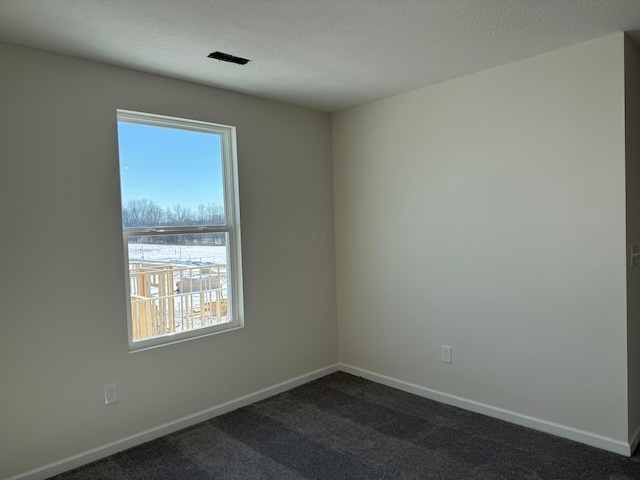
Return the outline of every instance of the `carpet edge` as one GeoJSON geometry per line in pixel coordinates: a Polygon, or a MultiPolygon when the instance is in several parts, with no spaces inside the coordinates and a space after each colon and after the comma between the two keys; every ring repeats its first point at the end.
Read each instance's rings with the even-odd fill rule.
{"type": "MultiPolygon", "coordinates": [[[[450,405],[528,428],[571,440],[614,453],[628,457],[632,456],[632,444],[623,441],[538,418],[449,394],[350,365],[339,362],[339,370],[356,376],[445,404],[450,405]]],[[[636,441],[640,440],[640,436],[636,441]]]]}
{"type": "Polygon", "coordinates": [[[336,363],[287,380],[204,410],[114,441],[43,466],[8,478],[5,480],[43,480],[104,458],[127,449],[183,429],[197,424],[234,410],[268,398],[338,371],[340,365],[336,363]]]}

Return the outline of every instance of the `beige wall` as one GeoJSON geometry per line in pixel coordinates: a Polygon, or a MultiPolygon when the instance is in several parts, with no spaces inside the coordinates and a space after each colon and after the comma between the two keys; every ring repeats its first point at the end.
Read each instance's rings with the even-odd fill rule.
{"type": "Polygon", "coordinates": [[[335,363],[337,358],[329,115],[193,84],[0,43],[0,217],[2,222],[0,249],[0,478],[23,472],[160,425],[335,363]],[[127,348],[116,129],[116,107],[214,122],[237,126],[244,267],[245,329],[133,354],[127,348]],[[106,408],[103,403],[103,384],[113,381],[119,382],[119,403],[106,408]],[[281,240],[298,232],[294,244],[281,240]],[[281,233],[277,243],[268,241],[274,233],[281,233]],[[307,236],[315,235],[313,242],[304,243],[307,236]]]}
{"type": "MultiPolygon", "coordinates": [[[[627,208],[627,251],[629,255],[632,245],[640,245],[640,47],[625,36],[625,110],[626,132],[626,164],[627,208]]],[[[629,429],[630,441],[634,441],[640,433],[640,266],[627,269],[628,313],[628,349],[629,429]]]]}
{"type": "Polygon", "coordinates": [[[0,280],[0,478],[49,464],[197,412],[340,361],[345,364],[474,401],[625,442],[640,424],[640,353],[636,270],[626,271],[626,243],[639,242],[640,223],[633,220],[637,200],[634,133],[637,106],[638,51],[619,34],[334,114],[326,114],[193,84],[0,43],[0,219],[0,260],[3,270],[0,280]],[[134,354],[127,351],[115,114],[116,107],[236,125],[238,133],[246,321],[245,329],[134,354]],[[103,383],[118,381],[120,402],[108,408],[103,405],[103,383]],[[453,346],[453,365],[439,362],[441,344],[453,346]],[[336,278],[337,282],[339,351],[336,328],[336,278]],[[627,137],[625,161],[625,101],[627,137]]]}
{"type": "Polygon", "coordinates": [[[337,113],[333,117],[333,146],[339,340],[340,361],[348,365],[474,401],[624,442],[628,440],[625,245],[625,155],[623,34],[618,34],[337,113]],[[453,346],[453,364],[440,363],[440,345],[453,346]]]}

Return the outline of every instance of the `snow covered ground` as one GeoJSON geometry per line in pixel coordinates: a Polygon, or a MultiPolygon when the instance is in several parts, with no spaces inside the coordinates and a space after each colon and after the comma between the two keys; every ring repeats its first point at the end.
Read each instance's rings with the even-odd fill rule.
{"type": "Polygon", "coordinates": [[[205,265],[227,265],[227,246],[193,245],[174,245],[130,243],[128,247],[129,249],[129,262],[136,262],[168,263],[178,265],[202,266],[205,265]]]}

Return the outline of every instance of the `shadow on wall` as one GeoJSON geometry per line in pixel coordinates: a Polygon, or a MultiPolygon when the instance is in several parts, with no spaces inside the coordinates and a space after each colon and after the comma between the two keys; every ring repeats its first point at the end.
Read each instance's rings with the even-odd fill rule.
{"type": "Polygon", "coordinates": [[[630,39],[631,38],[640,48],[640,30],[632,30],[626,32],[630,39]]]}

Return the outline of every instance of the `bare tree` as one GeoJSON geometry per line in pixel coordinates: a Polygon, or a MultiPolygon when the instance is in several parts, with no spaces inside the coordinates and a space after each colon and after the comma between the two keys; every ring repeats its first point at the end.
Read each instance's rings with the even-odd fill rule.
{"type": "Polygon", "coordinates": [[[167,209],[167,212],[170,212],[170,223],[177,226],[194,225],[195,216],[192,210],[188,207],[184,207],[178,204],[174,204],[171,210],[167,209]]]}
{"type": "MultiPolygon", "coordinates": [[[[123,217],[123,223],[125,227],[185,226],[194,225],[225,225],[225,216],[223,206],[211,203],[198,205],[195,211],[189,207],[184,207],[178,204],[163,209],[150,199],[132,199],[124,203],[122,211],[123,217]]],[[[150,237],[145,235],[136,240],[141,243],[168,243],[185,244],[198,242],[211,243],[222,246],[225,242],[225,234],[215,233],[203,236],[199,236],[195,234],[166,235],[150,237]]]]}
{"type": "Polygon", "coordinates": [[[196,220],[198,225],[221,225],[225,223],[225,219],[224,210],[221,205],[210,203],[206,205],[202,204],[198,205],[197,210],[197,215],[196,220]]]}
{"type": "Polygon", "coordinates": [[[135,227],[158,226],[164,224],[165,216],[163,210],[154,201],[147,199],[133,199],[127,201],[123,206],[122,212],[123,218],[123,225],[126,227],[135,227]]]}

